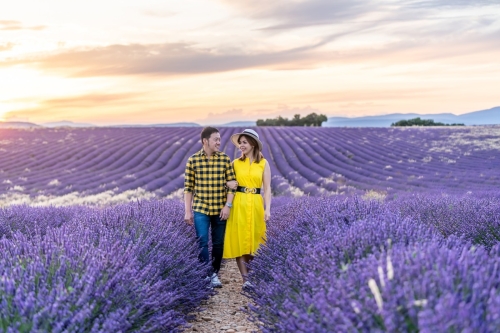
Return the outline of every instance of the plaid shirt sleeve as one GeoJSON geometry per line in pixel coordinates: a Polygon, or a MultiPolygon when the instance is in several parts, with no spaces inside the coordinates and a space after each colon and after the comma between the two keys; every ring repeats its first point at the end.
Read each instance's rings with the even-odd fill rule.
{"type": "MultiPolygon", "coordinates": [[[[234,171],[233,166],[229,158],[230,157],[227,157],[225,170],[226,182],[229,181],[236,180],[235,174],[234,171]]],[[[234,194],[236,191],[236,190],[228,188],[226,192],[234,194]]]]}
{"type": "Polygon", "coordinates": [[[194,192],[195,178],[195,172],[193,166],[192,160],[193,159],[189,158],[186,164],[185,172],[184,187],[184,193],[188,193],[189,192],[193,193],[194,192]]]}

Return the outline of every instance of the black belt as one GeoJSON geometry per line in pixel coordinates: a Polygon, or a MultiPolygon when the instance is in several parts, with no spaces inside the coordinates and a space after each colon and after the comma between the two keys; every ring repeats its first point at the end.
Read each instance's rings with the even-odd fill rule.
{"type": "Polygon", "coordinates": [[[245,193],[256,194],[260,194],[261,190],[260,188],[251,188],[239,186],[238,185],[236,191],[242,192],[245,193]]]}

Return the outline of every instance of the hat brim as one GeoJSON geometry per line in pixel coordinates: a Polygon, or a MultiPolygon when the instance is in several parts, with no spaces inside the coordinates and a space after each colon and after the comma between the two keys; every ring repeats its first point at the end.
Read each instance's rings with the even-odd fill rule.
{"type": "Polygon", "coordinates": [[[233,144],[238,148],[239,148],[238,138],[242,135],[244,135],[252,138],[257,141],[257,142],[259,146],[259,149],[262,153],[263,146],[262,142],[256,137],[248,133],[235,133],[237,134],[233,134],[230,139],[233,144]]]}

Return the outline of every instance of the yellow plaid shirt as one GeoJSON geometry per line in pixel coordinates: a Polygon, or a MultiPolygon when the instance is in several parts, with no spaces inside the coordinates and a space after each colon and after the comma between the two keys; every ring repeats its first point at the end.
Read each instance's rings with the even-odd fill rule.
{"type": "Polygon", "coordinates": [[[189,157],[186,164],[184,186],[184,193],[193,192],[193,210],[208,215],[219,215],[227,200],[227,193],[235,193],[235,190],[227,189],[225,186],[227,181],[235,180],[235,174],[229,157],[224,152],[215,152],[209,160],[203,149],[189,157]]]}

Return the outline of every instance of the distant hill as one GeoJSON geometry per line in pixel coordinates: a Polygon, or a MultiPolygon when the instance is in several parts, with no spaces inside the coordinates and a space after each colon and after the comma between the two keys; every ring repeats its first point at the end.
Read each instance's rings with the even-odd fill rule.
{"type": "Polygon", "coordinates": [[[215,127],[219,126],[222,127],[254,127],[256,126],[256,122],[254,121],[234,121],[236,122],[224,123],[226,124],[216,125],[215,127]]]}
{"type": "Polygon", "coordinates": [[[461,122],[465,123],[467,125],[481,125],[500,124],[500,107],[495,107],[490,109],[468,113],[458,116],[461,122]]]}
{"type": "MultiPolygon", "coordinates": [[[[500,106],[489,109],[477,111],[464,114],[458,116],[451,113],[427,114],[407,113],[409,114],[398,113],[376,116],[354,117],[329,117],[327,122],[323,123],[323,127],[388,127],[393,123],[398,121],[411,119],[419,117],[422,119],[431,119],[436,122],[440,122],[448,124],[457,123],[463,123],[466,125],[493,125],[500,124],[500,106]]],[[[23,128],[46,127],[99,127],[89,123],[77,123],[70,121],[60,121],[40,124],[39,125],[27,122],[0,122],[0,128],[23,128]]],[[[108,126],[101,127],[120,127],[124,128],[135,127],[202,127],[202,125],[192,122],[176,122],[178,123],[142,124],[128,124],[108,126]]],[[[227,123],[213,126],[217,127],[252,127],[256,126],[256,121],[234,121],[227,123]]]]}
{"type": "Polygon", "coordinates": [[[341,117],[330,117],[327,122],[322,125],[325,127],[388,127],[394,122],[420,117],[422,119],[431,119],[437,122],[441,122],[449,124],[454,123],[463,123],[466,125],[493,125],[500,124],[500,107],[495,107],[490,109],[472,112],[460,115],[455,115],[450,113],[432,114],[415,114],[417,113],[404,114],[400,113],[376,116],[354,117],[355,118],[341,117]]]}
{"type": "Polygon", "coordinates": [[[51,127],[49,128],[58,127],[96,127],[98,126],[88,123],[77,123],[70,121],[60,121],[58,122],[54,122],[42,123],[41,125],[45,127],[51,127]]]}
{"type": "Polygon", "coordinates": [[[33,123],[25,122],[0,122],[0,128],[41,128],[42,126],[33,123]]]}

